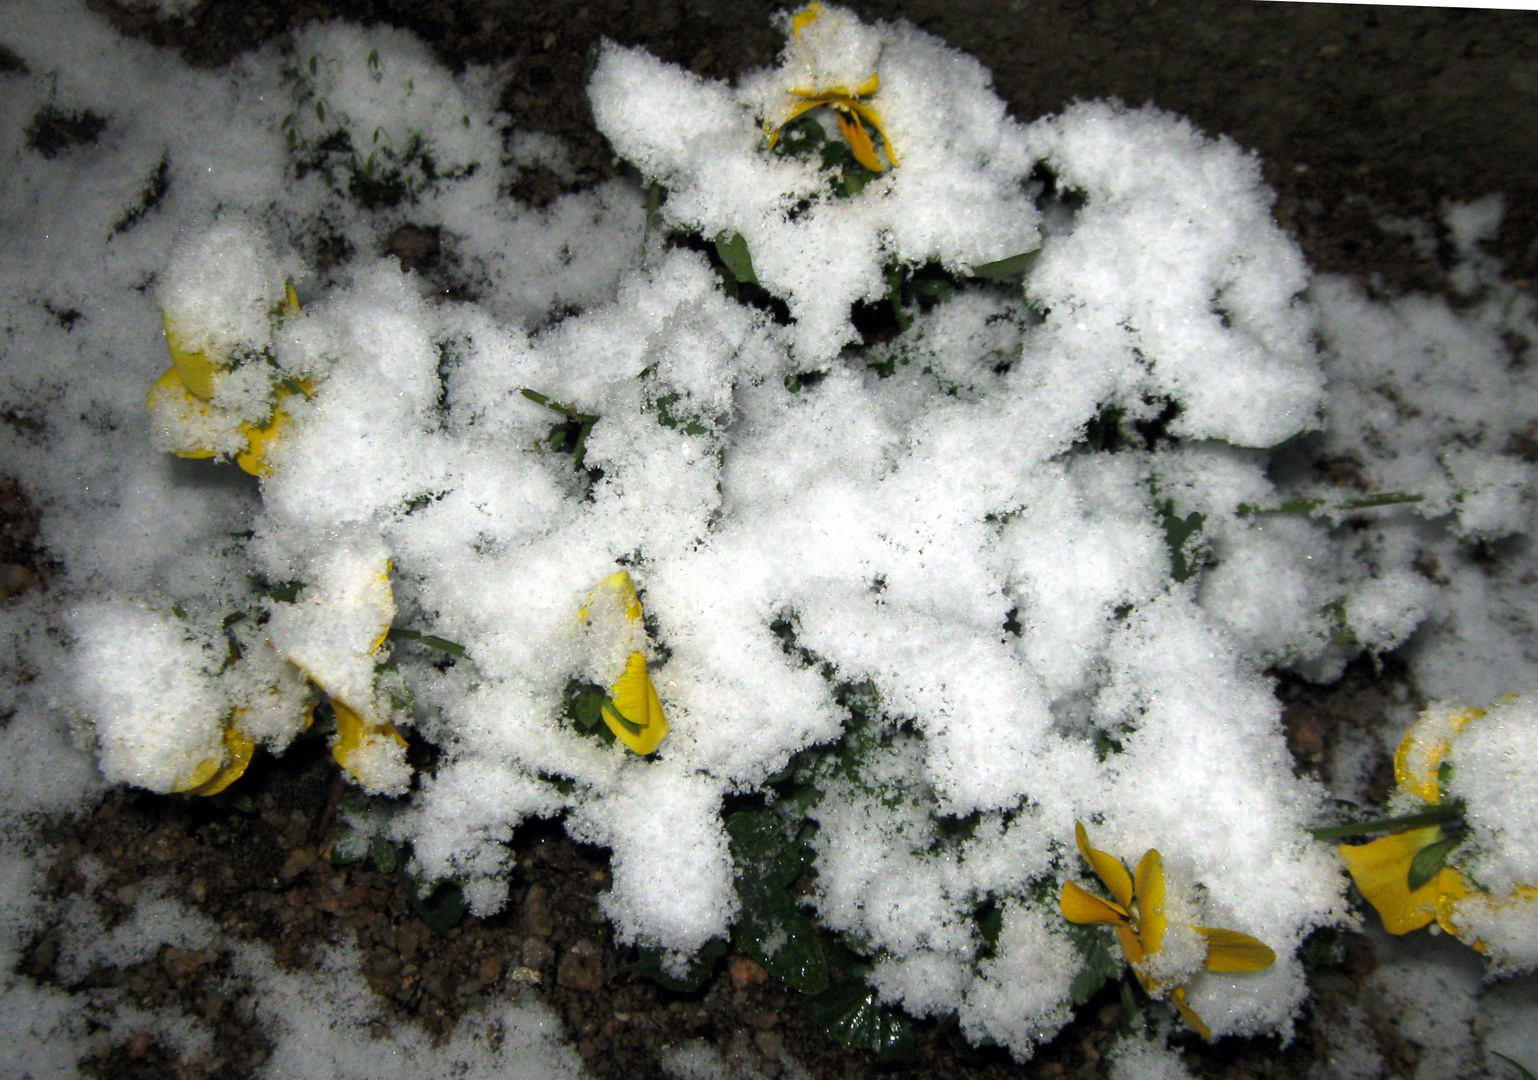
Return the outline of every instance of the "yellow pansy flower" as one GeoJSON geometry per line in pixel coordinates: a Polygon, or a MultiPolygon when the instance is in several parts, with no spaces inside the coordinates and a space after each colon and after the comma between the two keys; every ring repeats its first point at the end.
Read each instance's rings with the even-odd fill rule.
{"type": "Polygon", "coordinates": [[[1432,825],[1386,836],[1362,845],[1340,845],[1338,850],[1359,890],[1379,914],[1389,934],[1402,935],[1421,928],[1436,920],[1447,931],[1457,933],[1450,920],[1451,905],[1470,893],[1467,881],[1456,868],[1444,866],[1428,881],[1411,891],[1409,885],[1411,863],[1420,851],[1444,838],[1441,826],[1432,825]]]}
{"type": "MultiPolygon", "coordinates": [[[[605,724],[618,740],[635,753],[644,756],[654,752],[667,734],[669,725],[650,674],[644,654],[638,649],[633,649],[628,656],[624,670],[610,687],[601,711],[605,724]]],[[[579,618],[586,623],[590,620],[592,607],[601,601],[616,605],[620,609],[634,636],[644,635],[644,615],[633,580],[627,571],[622,570],[600,581],[589,595],[587,603],[579,610],[579,618]]]]}
{"type": "MultiPolygon", "coordinates": [[[[190,348],[176,321],[163,312],[164,331],[172,365],[154,384],[146,398],[146,408],[166,424],[167,429],[178,434],[172,452],[183,458],[206,459],[218,455],[219,449],[208,444],[207,436],[232,426],[223,410],[212,404],[215,376],[229,367],[210,358],[208,351],[190,348]]],[[[237,466],[253,476],[267,476],[270,472],[269,449],[290,419],[282,403],[293,392],[281,382],[273,387],[273,409],[267,421],[260,425],[241,420],[238,425],[246,445],[234,455],[237,466]]],[[[300,311],[297,295],[291,285],[285,285],[285,299],[280,312],[292,315],[300,311]]],[[[306,379],[291,383],[308,396],[312,386],[306,379]]]]}
{"type": "Polygon", "coordinates": [[[222,757],[207,759],[172,788],[175,793],[203,796],[214,795],[224,790],[245,772],[254,754],[255,743],[238,725],[238,720],[245,710],[236,708],[223,730],[224,751],[222,757]]]}
{"type": "MultiPolygon", "coordinates": [[[[1124,955],[1141,985],[1151,995],[1159,995],[1164,987],[1147,972],[1147,961],[1161,950],[1170,924],[1165,909],[1166,887],[1161,854],[1154,848],[1144,853],[1133,875],[1118,858],[1090,846],[1084,825],[1076,822],[1076,843],[1080,853],[1112,896],[1108,901],[1069,881],[1064,883],[1060,897],[1060,912],[1070,923],[1111,925],[1116,934],[1124,955]]],[[[1254,937],[1236,931],[1202,926],[1190,927],[1206,941],[1205,968],[1216,972],[1243,973],[1261,971],[1275,963],[1274,951],[1254,937]]],[[[1185,988],[1177,985],[1168,996],[1190,1026],[1210,1042],[1213,1033],[1186,1000],[1185,988]]]]}
{"type": "MultiPolygon", "coordinates": [[[[878,156],[867,126],[881,135],[890,164],[895,168],[899,163],[879,112],[865,100],[878,92],[880,87],[879,74],[872,72],[868,77],[852,89],[846,85],[795,87],[788,89],[792,99],[780,119],[765,121],[764,128],[770,150],[776,145],[783,128],[807,112],[826,106],[834,111],[841,133],[859,163],[874,173],[884,172],[885,167],[878,156]]],[[[792,17],[792,34],[798,37],[810,26],[823,18],[825,13],[822,4],[814,2],[792,17]]]]}
{"type": "Polygon", "coordinates": [[[1341,844],[1337,849],[1360,893],[1377,911],[1387,932],[1401,936],[1434,923],[1481,953],[1489,951],[1484,941],[1461,923],[1460,916],[1521,910],[1538,897],[1538,888],[1520,883],[1499,900],[1454,866],[1441,865],[1430,878],[1411,889],[1411,869],[1415,859],[1433,845],[1454,846],[1457,832],[1449,833],[1438,823],[1424,820],[1435,815],[1432,808],[1445,808],[1444,818],[1460,818],[1459,806],[1443,806],[1442,767],[1458,734],[1487,713],[1477,708],[1429,709],[1405,732],[1394,758],[1396,787],[1425,805],[1426,810],[1383,822],[1334,828],[1334,834],[1377,831],[1398,826],[1399,830],[1364,844],[1341,844]]]}

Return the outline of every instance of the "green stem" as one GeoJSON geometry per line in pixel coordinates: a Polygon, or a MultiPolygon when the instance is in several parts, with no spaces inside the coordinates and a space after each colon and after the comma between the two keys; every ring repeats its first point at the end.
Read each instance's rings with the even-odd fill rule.
{"type": "Polygon", "coordinates": [[[1455,802],[1431,807],[1424,811],[1375,821],[1354,823],[1310,829],[1310,833],[1315,839],[1328,840],[1377,833],[1395,833],[1426,826],[1444,824],[1462,818],[1464,808],[1461,803],[1455,802]]]}

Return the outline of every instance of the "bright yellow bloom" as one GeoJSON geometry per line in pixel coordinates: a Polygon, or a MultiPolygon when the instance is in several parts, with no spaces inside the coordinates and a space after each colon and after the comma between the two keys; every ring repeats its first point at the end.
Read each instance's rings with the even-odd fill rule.
{"type": "MultiPolygon", "coordinates": [[[[784,127],[811,110],[826,106],[834,111],[841,133],[859,163],[872,172],[883,172],[885,167],[878,156],[867,126],[881,135],[890,164],[895,168],[899,163],[879,112],[864,100],[878,92],[880,85],[879,75],[874,72],[853,90],[844,85],[789,89],[794,100],[778,121],[766,121],[764,127],[770,150],[775,146],[784,127]]],[[[822,4],[815,2],[792,17],[792,33],[797,36],[824,15],[822,4]]]]}
{"type": "Polygon", "coordinates": [[[339,699],[331,698],[331,704],[337,721],[337,734],[332,746],[333,759],[356,780],[362,779],[360,766],[355,758],[358,751],[377,740],[387,740],[396,743],[403,751],[407,744],[396,728],[388,721],[370,722],[339,699]]]}
{"type": "MultiPolygon", "coordinates": [[[[1076,822],[1076,840],[1079,851],[1113,897],[1108,901],[1069,881],[1064,883],[1060,898],[1060,910],[1065,919],[1076,924],[1105,924],[1113,927],[1125,957],[1140,983],[1151,996],[1160,993],[1163,986],[1148,974],[1146,961],[1162,948],[1169,924],[1165,910],[1166,886],[1160,852],[1150,848],[1139,861],[1134,876],[1118,858],[1090,846],[1084,826],[1076,822]]],[[[1243,973],[1260,971],[1274,964],[1275,952],[1256,938],[1236,931],[1200,926],[1190,927],[1206,941],[1205,968],[1216,972],[1243,973]]],[[[1184,986],[1173,987],[1169,997],[1188,1024],[1210,1042],[1211,1030],[1187,1003],[1184,986]]]]}
{"type": "MultiPolygon", "coordinates": [[[[635,753],[644,756],[656,751],[670,728],[649,671],[645,657],[639,649],[631,651],[623,672],[609,689],[601,714],[606,725],[616,738],[635,753]]],[[[634,635],[644,634],[644,616],[633,580],[627,571],[622,570],[600,581],[589,596],[588,601],[579,611],[579,617],[585,622],[590,620],[590,609],[602,599],[620,608],[634,635]]]]}
{"type": "Polygon", "coordinates": [[[223,729],[224,755],[220,758],[212,758],[203,762],[188,776],[174,786],[172,790],[176,793],[203,796],[218,794],[238,779],[247,769],[254,753],[255,742],[236,725],[244,710],[237,708],[223,729]]]}
{"type": "MultiPolygon", "coordinates": [[[[219,451],[195,435],[187,435],[187,428],[209,430],[230,426],[223,412],[212,404],[215,375],[229,369],[202,350],[190,349],[175,320],[163,313],[165,336],[172,365],[151,388],[145,404],[152,415],[165,419],[172,430],[182,429],[173,452],[182,458],[203,459],[214,457],[219,451]]],[[[267,476],[272,468],[267,453],[290,418],[282,403],[292,392],[281,384],[274,386],[273,409],[267,421],[260,426],[244,420],[238,424],[246,446],[234,455],[240,469],[254,476],[267,476]]],[[[291,315],[299,311],[299,300],[291,285],[286,285],[282,312],[291,315]]],[[[297,383],[307,395],[312,386],[302,379],[297,383]]]]}
{"type": "MultiPolygon", "coordinates": [[[[1454,866],[1442,865],[1430,879],[1413,890],[1409,887],[1412,862],[1423,850],[1448,838],[1441,825],[1435,824],[1392,833],[1362,845],[1341,844],[1337,849],[1360,892],[1378,913],[1387,932],[1398,936],[1426,927],[1432,922],[1480,952],[1488,952],[1486,944],[1460,923],[1459,912],[1517,911],[1538,898],[1538,888],[1520,884],[1498,900],[1454,866]]],[[[1469,724],[1487,715],[1482,709],[1429,709],[1405,733],[1395,755],[1395,777],[1398,788],[1430,807],[1443,804],[1441,768],[1454,740],[1469,724]]]]}
{"type": "Polygon", "coordinates": [[[1386,836],[1362,845],[1340,845],[1338,850],[1359,890],[1380,915],[1385,929],[1391,934],[1400,935],[1422,928],[1435,919],[1450,933],[1457,933],[1450,921],[1451,905],[1469,894],[1470,888],[1462,873],[1445,865],[1429,881],[1412,891],[1409,887],[1410,864],[1422,849],[1443,839],[1441,826],[1433,825],[1386,836]]]}

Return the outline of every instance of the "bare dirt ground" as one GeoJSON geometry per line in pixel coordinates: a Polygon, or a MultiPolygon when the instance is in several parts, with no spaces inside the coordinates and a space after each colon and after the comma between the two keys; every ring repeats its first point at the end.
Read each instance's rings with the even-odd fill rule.
{"type": "MultiPolygon", "coordinates": [[[[814,1077],[969,1078],[1104,1076],[1106,1048],[1128,1019],[1114,984],[1079,1012],[1081,1017],[1023,1067],[998,1050],[969,1048],[950,1021],[919,1023],[913,1060],[888,1066],[829,1042],[796,997],[744,957],[726,956],[697,993],[672,993],[631,970],[637,955],[613,943],[596,901],[608,883],[607,852],[568,841],[558,824],[533,824],[516,835],[513,901],[501,916],[435,929],[400,874],[367,861],[335,866],[330,858],[344,786],[319,740],[261,761],[223,798],[195,801],[117,790],[86,818],[49,823],[44,836],[58,851],[50,886],[62,897],[87,888],[74,868],[83,852],[97,856],[110,876],[94,889],[112,917],[126,912],[153,878],[240,939],[268,943],[282,965],[306,965],[316,945],[352,931],[363,949],[367,979],[398,1017],[440,1033],[491,995],[534,993],[554,1007],[594,1076],[658,1077],[658,1050],[697,1037],[717,1045],[741,1075],[775,1077],[785,1050],[814,1077]]],[[[1445,202],[1504,192],[1507,221],[1493,249],[1520,282],[1538,273],[1538,14],[1198,0],[892,0],[850,4],[866,19],[905,17],[986,63],[1015,115],[1025,121],[1079,99],[1112,96],[1173,110],[1258,152],[1278,198],[1276,213],[1318,270],[1356,274],[1381,293],[1445,290],[1446,244],[1429,260],[1376,222],[1384,215],[1433,219],[1445,202]]],[[[589,116],[582,84],[589,47],[603,35],[640,46],[709,77],[727,78],[772,60],[780,44],[765,0],[551,0],[205,0],[187,22],[157,22],[127,3],[99,0],[93,5],[126,33],[177,51],[196,65],[217,65],[318,18],[390,23],[416,31],[448,64],[507,63],[512,74],[502,103],[517,129],[552,132],[570,142],[581,186],[617,171],[589,116]]],[[[269,1053],[247,1000],[224,989],[227,961],[217,954],[168,948],[138,967],[95,971],[70,987],[116,986],[147,1007],[168,1007],[203,1017],[217,1032],[212,1056],[181,1059],[147,1037],[101,1050],[88,1067],[102,1077],[248,1077],[269,1053]]],[[[1373,952],[1360,936],[1317,942],[1311,1009],[1290,1046],[1267,1040],[1188,1043],[1187,1063],[1202,1077],[1307,1077],[1330,1051],[1323,1033],[1344,1001],[1365,1005],[1388,1068],[1413,1073],[1415,1051],[1369,1001],[1373,952]]],[[[1283,681],[1289,743],[1302,770],[1326,770],[1336,732],[1381,716],[1398,674],[1392,659],[1380,670],[1361,663],[1330,689],[1283,681]]],[[[53,566],[35,541],[35,518],[24,491],[0,484],[0,599],[47,585],[53,566]]],[[[44,933],[28,949],[23,970],[41,981],[58,981],[58,936],[44,933]]],[[[539,204],[560,194],[564,182],[545,173],[526,178],[517,196],[539,204]]],[[[403,233],[397,254],[431,263],[431,250],[403,233]]]]}

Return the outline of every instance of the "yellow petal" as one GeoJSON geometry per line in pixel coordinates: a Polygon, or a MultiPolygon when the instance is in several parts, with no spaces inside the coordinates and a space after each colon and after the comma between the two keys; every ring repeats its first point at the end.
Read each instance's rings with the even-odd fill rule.
{"type": "Polygon", "coordinates": [[[772,149],[777,143],[781,130],[802,115],[816,108],[828,104],[831,99],[818,94],[799,91],[791,91],[805,99],[794,103],[784,117],[776,124],[766,123],[765,130],[769,139],[768,148],[772,149]]]}
{"type": "MultiPolygon", "coordinates": [[[[232,721],[224,729],[224,740],[226,751],[226,759],[223,765],[203,783],[187,793],[200,796],[209,796],[218,794],[240,778],[247,769],[254,754],[255,742],[232,721]]],[[[244,710],[237,710],[237,715],[244,710]]]]}
{"type": "Polygon", "coordinates": [[[180,780],[172,787],[172,792],[186,794],[196,793],[197,789],[210,780],[218,771],[221,765],[221,759],[214,758],[199,763],[187,776],[180,780]]]}
{"type": "Polygon", "coordinates": [[[1383,837],[1364,845],[1340,845],[1338,850],[1359,890],[1378,912],[1387,931],[1392,934],[1401,935],[1426,926],[1436,917],[1438,901],[1444,898],[1459,899],[1468,894],[1468,888],[1461,874],[1451,867],[1443,867],[1435,877],[1412,893],[1409,889],[1408,876],[1411,861],[1422,848],[1441,839],[1440,827],[1431,826],[1383,837]]]}
{"type": "Polygon", "coordinates": [[[841,132],[858,162],[870,171],[879,173],[884,171],[884,167],[877,156],[871,138],[858,117],[854,115],[843,104],[835,106],[835,113],[841,132]]]}
{"type": "Polygon", "coordinates": [[[1413,793],[1428,803],[1439,804],[1441,799],[1439,768],[1450,747],[1451,736],[1460,732],[1468,723],[1485,715],[1482,710],[1469,708],[1449,712],[1438,709],[1427,710],[1405,733],[1396,751],[1394,765],[1396,783],[1402,790],[1413,793]]]}
{"type": "MultiPolygon", "coordinates": [[[[183,382],[178,368],[174,366],[163,373],[146,396],[146,407],[153,417],[163,409],[184,413],[195,410],[206,416],[212,407],[191,393],[183,382]]],[[[216,450],[199,445],[177,447],[173,452],[176,456],[192,459],[207,459],[215,456],[216,450]]]]}
{"type": "Polygon", "coordinates": [[[1146,957],[1146,952],[1142,943],[1138,936],[1132,929],[1129,923],[1121,923],[1114,927],[1125,958],[1132,967],[1140,982],[1149,993],[1158,991],[1158,984],[1144,975],[1141,966],[1146,957]]]}
{"type": "Polygon", "coordinates": [[[871,106],[863,102],[852,100],[848,102],[849,107],[866,123],[881,135],[884,143],[887,156],[892,166],[897,167],[899,163],[892,141],[886,131],[880,114],[871,106]]]}
{"type": "Polygon", "coordinates": [[[288,314],[297,314],[300,310],[300,304],[298,296],[291,283],[285,282],[285,309],[288,314]]]}
{"type": "Polygon", "coordinates": [[[1167,918],[1164,910],[1166,889],[1161,854],[1155,849],[1149,849],[1144,855],[1137,866],[1135,891],[1138,914],[1139,936],[1146,954],[1152,955],[1160,950],[1167,927],[1167,918]]]}
{"type": "Polygon", "coordinates": [[[331,702],[337,720],[337,735],[332,747],[334,761],[356,779],[359,775],[351,764],[351,758],[370,736],[392,738],[403,747],[407,743],[391,723],[370,724],[357,712],[338,699],[332,698],[331,702]]]}
{"type": "Polygon", "coordinates": [[[855,95],[861,97],[867,97],[875,93],[879,90],[880,82],[879,75],[874,73],[855,91],[855,95]]]}
{"type": "Polygon", "coordinates": [[[1207,940],[1208,950],[1205,966],[1212,971],[1228,973],[1248,973],[1260,971],[1272,965],[1276,959],[1274,951],[1258,939],[1240,932],[1225,929],[1196,926],[1196,930],[1207,940]]]}
{"type": "Polygon", "coordinates": [[[249,422],[242,422],[241,428],[247,439],[247,448],[236,455],[235,461],[242,470],[253,476],[264,477],[271,474],[271,464],[267,456],[271,446],[280,436],[289,419],[287,411],[275,405],[270,420],[263,426],[259,427],[249,422]]]}
{"type": "Polygon", "coordinates": [[[1203,1037],[1206,1041],[1211,1042],[1213,1038],[1211,1030],[1196,1012],[1186,1002],[1186,993],[1184,987],[1178,987],[1171,994],[1172,1000],[1180,1014],[1191,1028],[1203,1037]]]}
{"type": "Polygon", "coordinates": [[[1076,822],[1076,843],[1082,856],[1105,885],[1123,912],[1129,911],[1133,900],[1133,886],[1131,877],[1120,860],[1107,853],[1091,847],[1088,840],[1087,832],[1081,823],[1076,822]]]}
{"type": "Polygon", "coordinates": [[[821,16],[823,10],[821,3],[814,2],[792,16],[792,33],[799,35],[802,30],[821,16]]]}
{"type": "MultiPolygon", "coordinates": [[[[599,582],[588,596],[591,604],[594,595],[602,591],[610,593],[617,597],[623,605],[626,617],[632,621],[640,620],[644,615],[633,580],[627,570],[620,570],[599,582]]],[[[579,611],[579,617],[586,619],[589,610],[585,604],[579,611]]]]}
{"type": "Polygon", "coordinates": [[[1060,897],[1060,909],[1064,919],[1077,924],[1126,924],[1128,920],[1127,911],[1091,893],[1071,881],[1064,883],[1060,897]]]}
{"type": "Polygon", "coordinates": [[[214,373],[220,369],[210,360],[205,352],[188,350],[183,344],[183,340],[172,317],[163,313],[163,322],[169,354],[182,382],[191,393],[205,401],[213,396],[212,378],[214,373]]]}
{"type": "Polygon", "coordinates": [[[656,750],[668,731],[668,723],[642,653],[634,652],[630,657],[625,671],[609,691],[614,706],[605,705],[602,714],[606,724],[616,737],[635,753],[644,756],[656,750]]]}

